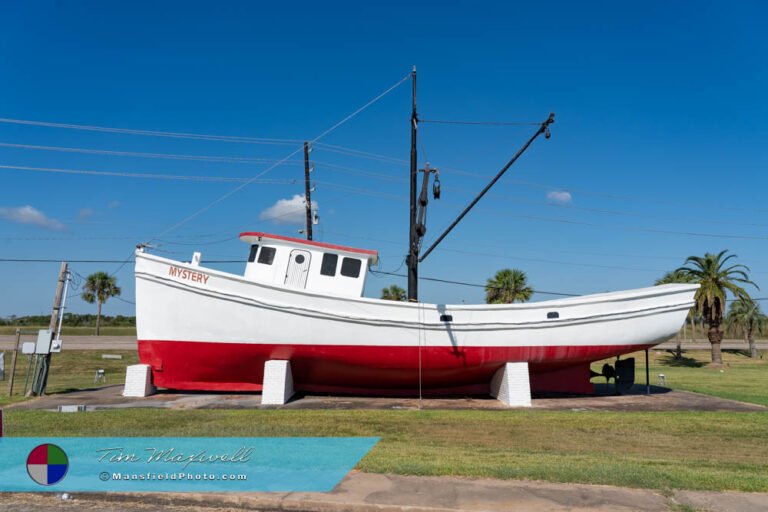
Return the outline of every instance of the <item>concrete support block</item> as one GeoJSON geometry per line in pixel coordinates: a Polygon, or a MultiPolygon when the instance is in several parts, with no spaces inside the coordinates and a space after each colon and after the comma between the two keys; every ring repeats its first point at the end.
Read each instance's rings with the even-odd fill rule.
{"type": "Polygon", "coordinates": [[[261,405],[282,405],[288,402],[294,393],[293,381],[291,372],[290,361],[284,360],[269,360],[265,362],[264,370],[262,396],[261,405]]]}
{"type": "Polygon", "coordinates": [[[498,370],[494,375],[491,382],[491,395],[510,407],[532,407],[528,365],[527,361],[518,363],[507,363],[498,370]]]}
{"type": "Polygon", "coordinates": [[[151,366],[143,364],[131,365],[126,368],[126,376],[123,396],[130,397],[144,397],[149,396],[155,393],[156,389],[152,382],[151,366]]]}

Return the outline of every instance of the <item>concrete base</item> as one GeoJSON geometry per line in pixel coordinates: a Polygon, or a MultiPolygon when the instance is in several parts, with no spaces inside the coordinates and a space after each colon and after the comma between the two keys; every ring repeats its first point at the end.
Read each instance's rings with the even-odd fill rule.
{"type": "Polygon", "coordinates": [[[510,407],[531,407],[531,396],[528,363],[524,362],[520,363],[507,363],[495,373],[491,383],[491,395],[503,403],[510,407]]]}
{"type": "Polygon", "coordinates": [[[150,365],[140,364],[135,365],[131,365],[126,368],[126,376],[124,390],[122,394],[126,397],[144,397],[149,396],[155,393],[156,389],[152,382],[152,377],[150,365]]]}
{"type": "Polygon", "coordinates": [[[286,360],[269,360],[265,361],[261,405],[282,405],[288,402],[294,393],[293,383],[290,362],[286,360]]]}

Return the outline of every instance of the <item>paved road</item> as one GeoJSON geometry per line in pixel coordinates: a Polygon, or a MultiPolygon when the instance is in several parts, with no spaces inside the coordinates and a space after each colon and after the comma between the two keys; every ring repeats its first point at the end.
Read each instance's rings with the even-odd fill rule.
{"type": "MultiPolygon", "coordinates": [[[[135,336],[63,336],[64,349],[77,350],[136,350],[137,346],[135,336]]],[[[0,335],[0,351],[5,350],[14,350],[15,335],[0,335]]],[[[22,336],[22,343],[26,341],[35,341],[35,336],[22,336]]]]}
{"type": "MultiPolygon", "coordinates": [[[[681,343],[683,350],[708,350],[711,348],[711,344],[706,340],[698,340],[693,342],[689,341],[684,341],[681,343]]],[[[728,350],[748,350],[748,344],[742,340],[724,340],[721,348],[728,350]]],[[[657,346],[658,348],[667,349],[672,349],[676,348],[677,341],[670,341],[657,346]]],[[[758,350],[768,350],[768,341],[758,341],[756,344],[758,350]]]]}

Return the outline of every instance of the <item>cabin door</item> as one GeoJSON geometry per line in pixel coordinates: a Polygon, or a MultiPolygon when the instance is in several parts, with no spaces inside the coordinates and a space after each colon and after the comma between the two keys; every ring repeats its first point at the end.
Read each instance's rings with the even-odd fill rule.
{"type": "Polygon", "coordinates": [[[290,286],[300,288],[305,288],[306,286],[309,269],[310,265],[311,255],[308,251],[300,250],[293,250],[290,255],[289,262],[284,284],[290,286]]]}

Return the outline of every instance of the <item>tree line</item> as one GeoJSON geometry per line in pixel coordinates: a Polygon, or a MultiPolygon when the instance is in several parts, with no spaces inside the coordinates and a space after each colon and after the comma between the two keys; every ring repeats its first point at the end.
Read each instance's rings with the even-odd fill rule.
{"type": "MultiPolygon", "coordinates": [[[[19,327],[32,326],[36,327],[47,326],[50,321],[50,315],[27,315],[21,316],[11,315],[10,317],[0,318],[0,326],[15,326],[19,327]]],[[[62,326],[73,327],[95,327],[97,318],[96,314],[85,314],[65,313],[62,322],[62,326]]],[[[103,315],[101,318],[101,326],[118,327],[132,327],[136,325],[136,321],[135,316],[125,316],[121,315],[111,316],[103,315]]]]}

